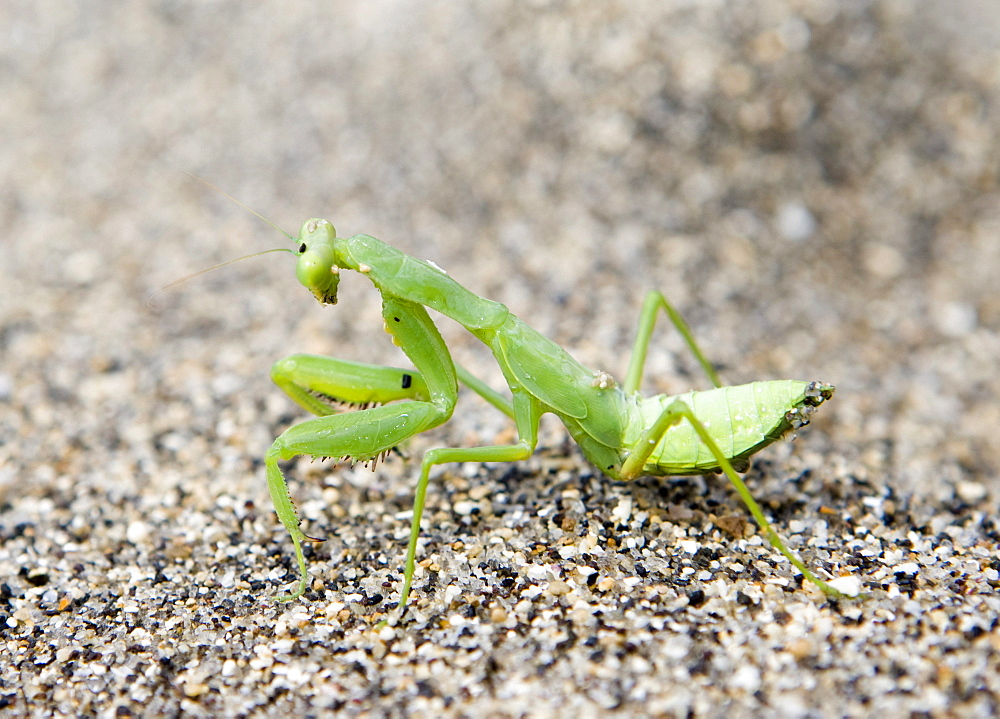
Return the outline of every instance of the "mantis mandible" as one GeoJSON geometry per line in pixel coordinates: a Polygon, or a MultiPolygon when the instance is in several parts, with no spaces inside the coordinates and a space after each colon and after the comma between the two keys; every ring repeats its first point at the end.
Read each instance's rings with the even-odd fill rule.
{"type": "Polygon", "coordinates": [[[295,600],[305,594],[309,576],[301,544],[307,540],[278,463],[301,455],[374,461],[410,437],[444,423],[453,415],[460,381],[515,421],[517,441],[508,445],[432,449],[424,455],[416,488],[399,605],[404,610],[411,591],[420,526],[431,468],[456,462],[509,462],[527,459],[536,448],[540,415],[548,412],[558,416],[590,462],[612,479],[631,480],[636,477],[725,473],[772,545],[810,581],[831,597],[844,597],[839,590],[814,575],[775,532],[736,471],[747,471],[750,456],[810,421],[810,415],[835,392],[832,384],[790,380],[768,381],[724,387],[696,343],[687,324],[659,292],[650,292],[644,303],[626,377],[621,386],[607,373],[588,369],[557,345],[514,316],[504,305],[475,295],[433,264],[416,259],[369,235],[340,238],[329,220],[309,219],[300,227],[296,277],[324,305],[336,304],[340,270],[354,270],[368,279],[381,294],[385,328],[416,369],[401,369],[300,354],[276,362],[270,376],[298,405],[319,416],[290,427],[275,440],[265,459],[267,483],[278,517],[292,538],[300,575],[297,588],[279,601],[295,600]],[[715,387],[711,390],[645,397],[638,392],[650,340],[659,311],[665,311],[715,387]],[[510,390],[510,400],[457,365],[426,309],[431,308],[458,322],[490,349],[510,390]],[[358,411],[340,413],[344,405],[354,405],[358,411]]]}

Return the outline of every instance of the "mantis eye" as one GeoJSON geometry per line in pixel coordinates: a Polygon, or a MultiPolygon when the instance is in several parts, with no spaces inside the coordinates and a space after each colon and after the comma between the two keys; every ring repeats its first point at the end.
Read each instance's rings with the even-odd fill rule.
{"type": "Polygon", "coordinates": [[[299,248],[299,254],[301,254],[305,252],[307,248],[306,244],[302,243],[299,248]]]}

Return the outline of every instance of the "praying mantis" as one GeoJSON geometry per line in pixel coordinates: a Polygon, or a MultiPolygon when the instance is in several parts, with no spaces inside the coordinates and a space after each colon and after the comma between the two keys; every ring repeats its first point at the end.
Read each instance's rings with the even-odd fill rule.
{"type": "Polygon", "coordinates": [[[611,479],[630,480],[643,476],[689,475],[724,472],[774,548],[827,595],[836,599],[846,595],[811,572],[778,536],[737,472],[747,470],[751,456],[808,422],[817,408],[834,395],[834,385],[792,380],[764,381],[724,387],[695,341],[688,325],[660,292],[650,292],[644,303],[625,381],[620,386],[607,372],[589,370],[558,345],[524,323],[502,304],[475,295],[434,264],[414,258],[367,234],[341,238],[328,220],[312,218],[303,223],[298,238],[296,278],[322,305],[336,304],[340,271],[349,269],[368,278],[381,295],[385,329],[413,364],[414,370],[372,365],[301,353],[276,362],[270,376],[298,405],[318,416],[292,426],[277,437],[265,457],[266,481],[279,519],[291,536],[299,570],[298,587],[278,601],[292,601],[305,594],[309,577],[302,546],[306,539],[278,462],[299,456],[374,461],[407,439],[442,424],[453,415],[460,381],[514,421],[518,441],[507,445],[430,449],[423,457],[417,483],[398,608],[405,610],[414,578],[416,553],[430,472],[437,465],[460,462],[510,462],[528,459],[536,448],[540,415],[551,412],[560,419],[587,459],[611,479]],[[678,330],[715,388],[673,396],[641,396],[639,389],[651,335],[661,309],[678,330]],[[455,320],[490,349],[510,391],[508,399],[455,363],[427,308],[455,320]]]}

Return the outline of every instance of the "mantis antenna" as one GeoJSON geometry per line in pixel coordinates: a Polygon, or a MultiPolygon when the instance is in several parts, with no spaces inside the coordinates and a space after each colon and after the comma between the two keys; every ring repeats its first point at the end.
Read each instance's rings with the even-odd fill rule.
{"type": "MultiPolygon", "coordinates": [[[[188,281],[212,271],[240,261],[275,252],[286,252],[297,254],[294,250],[283,248],[274,248],[242,256],[187,275],[164,286],[157,290],[148,297],[145,303],[147,308],[154,308],[153,299],[164,292],[188,281]]],[[[182,170],[182,172],[193,179],[202,183],[225,197],[237,205],[248,211],[259,219],[266,223],[293,242],[297,239],[285,231],[270,220],[208,181],[189,172],[182,170]]]]}
{"type": "Polygon", "coordinates": [[[217,264],[208,268],[197,271],[172,282],[160,288],[151,294],[147,299],[145,303],[146,307],[151,309],[157,307],[153,302],[155,297],[177,286],[214,270],[248,259],[275,252],[287,252],[292,254],[296,254],[294,251],[286,248],[274,248],[246,255],[217,264]]]}

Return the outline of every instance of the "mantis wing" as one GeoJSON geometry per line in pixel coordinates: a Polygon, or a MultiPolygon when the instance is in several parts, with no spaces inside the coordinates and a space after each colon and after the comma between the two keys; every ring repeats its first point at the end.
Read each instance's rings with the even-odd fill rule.
{"type": "Polygon", "coordinates": [[[581,393],[585,386],[589,389],[589,372],[560,347],[511,315],[495,336],[495,341],[509,371],[520,385],[534,396],[557,412],[578,419],[587,416],[587,407],[581,393]],[[585,385],[580,380],[587,380],[585,385]]]}
{"type": "Polygon", "coordinates": [[[585,367],[560,347],[512,315],[492,339],[511,377],[555,413],[578,420],[591,419],[583,428],[586,433],[606,446],[620,446],[622,434],[622,409],[613,406],[620,397],[620,390],[615,386],[600,388],[595,385],[595,373],[585,367]]]}

